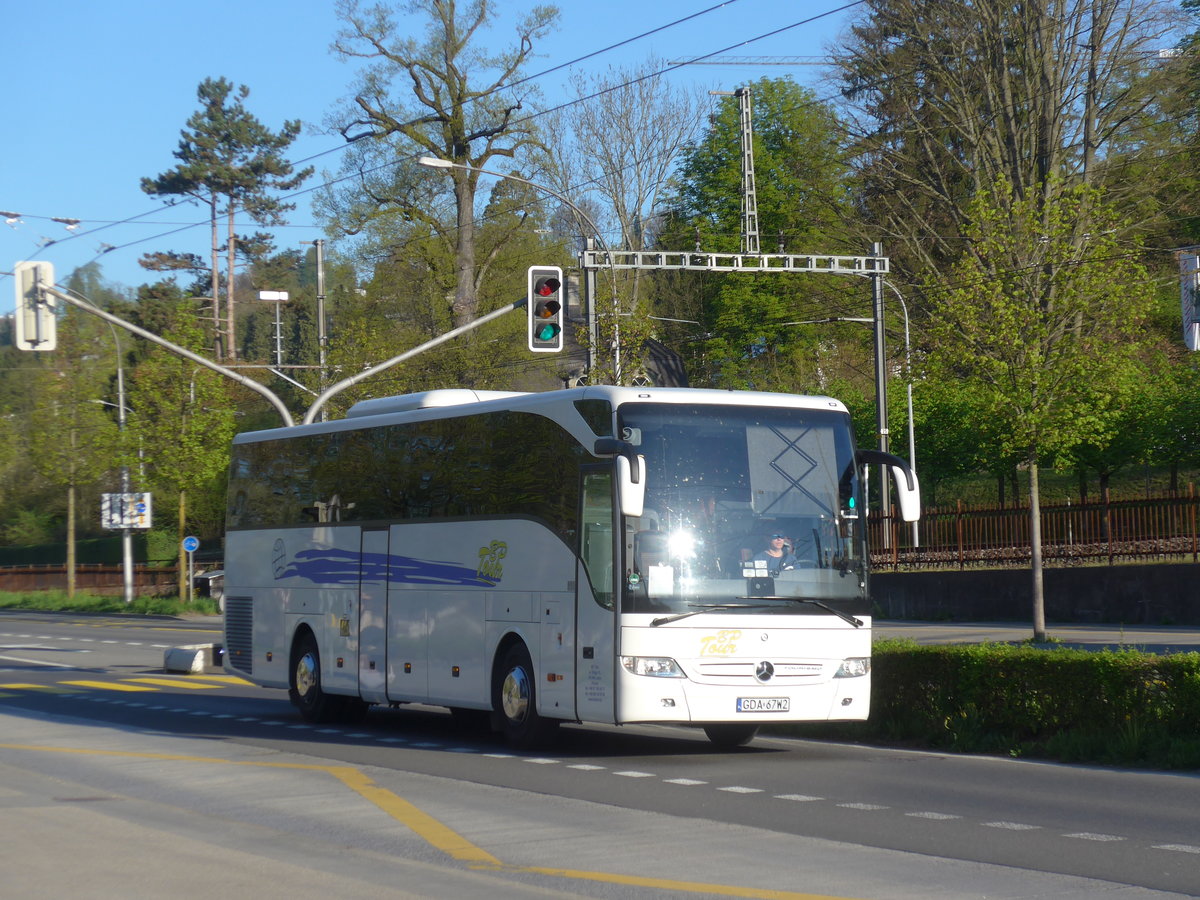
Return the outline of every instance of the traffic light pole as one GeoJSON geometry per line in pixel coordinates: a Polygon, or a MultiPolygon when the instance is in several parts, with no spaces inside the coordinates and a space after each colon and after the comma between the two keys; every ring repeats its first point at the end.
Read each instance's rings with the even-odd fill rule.
{"type": "Polygon", "coordinates": [[[280,414],[286,426],[294,425],[294,421],[287,407],[277,395],[264,385],[252,379],[202,356],[175,344],[93,305],[89,302],[78,298],[53,286],[48,285],[43,288],[48,293],[82,310],[120,327],[142,338],[165,348],[198,364],[213,370],[264,396],[280,414]]]}
{"type": "Polygon", "coordinates": [[[315,421],[324,404],[333,396],[341,391],[430,349],[495,319],[525,306],[528,301],[523,297],[511,304],[487,314],[375,366],[340,381],[328,388],[314,400],[304,417],[302,424],[310,424],[315,421]]]}

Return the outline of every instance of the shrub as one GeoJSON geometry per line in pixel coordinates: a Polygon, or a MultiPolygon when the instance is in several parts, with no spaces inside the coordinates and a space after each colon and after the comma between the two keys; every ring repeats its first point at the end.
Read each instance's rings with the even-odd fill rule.
{"type": "Polygon", "coordinates": [[[1180,768],[1200,768],[1200,743],[1195,730],[1200,717],[1200,652],[1162,656],[1130,650],[1098,651],[999,644],[928,646],[902,641],[880,641],[874,647],[872,712],[870,721],[860,726],[810,727],[804,733],[879,740],[966,752],[998,753],[1073,761],[1180,768]]]}

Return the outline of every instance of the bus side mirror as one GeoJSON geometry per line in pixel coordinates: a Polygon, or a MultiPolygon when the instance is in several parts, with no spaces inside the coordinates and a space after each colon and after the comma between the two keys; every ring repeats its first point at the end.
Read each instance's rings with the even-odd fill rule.
{"type": "Polygon", "coordinates": [[[645,494],[645,461],[644,456],[637,454],[632,444],[613,438],[600,438],[595,442],[594,451],[595,455],[616,455],[616,471],[618,498],[621,514],[637,518],[643,514],[645,494]]]}
{"type": "Polygon", "coordinates": [[[873,464],[887,465],[892,469],[902,519],[906,522],[917,522],[920,517],[920,495],[919,484],[916,473],[906,461],[892,454],[876,450],[860,449],[855,454],[860,465],[873,464]]]}

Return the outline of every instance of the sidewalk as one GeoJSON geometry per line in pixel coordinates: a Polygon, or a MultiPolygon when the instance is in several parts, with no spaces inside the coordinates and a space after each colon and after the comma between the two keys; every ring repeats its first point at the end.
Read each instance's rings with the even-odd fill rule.
{"type": "MultiPolygon", "coordinates": [[[[1133,649],[1159,654],[1200,651],[1200,628],[1161,626],[1157,627],[1102,624],[1061,624],[1047,623],[1047,633],[1060,646],[1094,649],[1133,649]]],[[[1010,622],[986,623],[957,623],[891,620],[874,620],[873,629],[875,638],[906,638],[921,644],[954,644],[996,642],[1018,643],[1030,639],[1033,633],[1031,624],[1010,622]]]]}

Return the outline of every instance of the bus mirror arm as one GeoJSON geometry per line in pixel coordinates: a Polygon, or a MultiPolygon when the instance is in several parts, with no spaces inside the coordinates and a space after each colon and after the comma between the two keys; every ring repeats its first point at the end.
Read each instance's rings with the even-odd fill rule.
{"type": "Polygon", "coordinates": [[[860,465],[875,464],[890,466],[895,475],[897,492],[902,519],[907,522],[918,521],[920,516],[920,493],[917,475],[908,462],[897,456],[883,451],[859,448],[856,452],[856,459],[860,465]]]}
{"type": "Polygon", "coordinates": [[[619,500],[622,514],[635,517],[643,515],[645,490],[645,480],[643,476],[645,469],[644,457],[638,454],[633,444],[614,438],[600,438],[595,441],[594,450],[595,455],[613,455],[617,457],[616,464],[619,500]]]}

